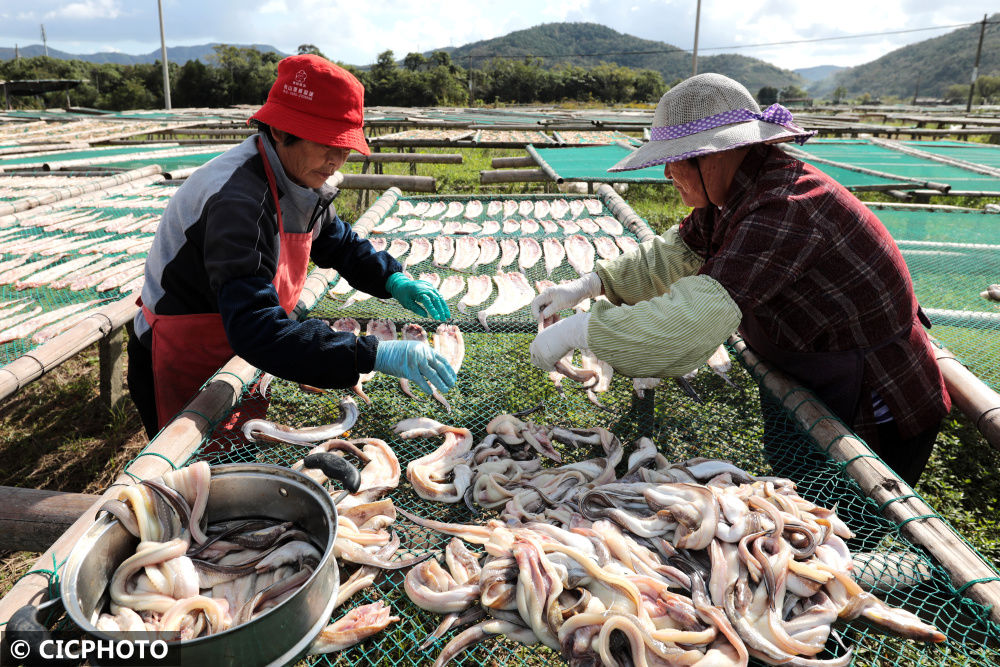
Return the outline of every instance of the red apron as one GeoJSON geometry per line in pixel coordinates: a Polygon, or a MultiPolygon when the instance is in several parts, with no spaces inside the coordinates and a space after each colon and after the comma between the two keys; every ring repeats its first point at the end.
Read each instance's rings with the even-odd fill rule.
{"type": "MultiPolygon", "coordinates": [[[[156,405],[159,425],[161,429],[187,402],[208,379],[233,356],[219,312],[183,315],[157,315],[142,305],[144,316],[151,328],[153,337],[152,352],[156,405]]],[[[279,233],[279,259],[273,282],[282,308],[290,315],[297,303],[306,279],[312,241],[312,233],[287,233],[284,228],[275,178],[260,137],[257,138],[258,151],[263,161],[270,191],[275,204],[279,233]]]]}

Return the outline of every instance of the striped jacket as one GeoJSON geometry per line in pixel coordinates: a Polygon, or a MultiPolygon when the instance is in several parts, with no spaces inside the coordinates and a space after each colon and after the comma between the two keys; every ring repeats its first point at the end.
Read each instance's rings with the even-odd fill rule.
{"type": "MultiPolygon", "coordinates": [[[[348,387],[373,368],[378,339],[333,331],[320,319],[293,320],[285,315],[272,284],[280,252],[276,212],[254,135],[198,169],[171,198],[158,228],[146,263],[142,302],[157,315],[220,313],[233,352],[261,369],[288,380],[323,387],[348,387]]],[[[296,233],[312,232],[311,260],[319,267],[336,269],[357,289],[383,299],[390,296],[385,287],[388,276],[402,268],[387,252],[378,252],[338,217],[331,204],[338,191],[326,185],[315,190],[297,185],[288,178],[270,141],[263,141],[276,180],[285,231],[296,233]]],[[[150,329],[141,310],[134,320],[136,334],[148,348],[153,343],[150,329]]]]}
{"type": "MultiPolygon", "coordinates": [[[[929,339],[917,320],[917,304],[907,266],[887,230],[871,211],[827,175],[771,146],[752,147],[736,174],[724,206],[695,209],[680,225],[660,238],[644,244],[636,256],[599,264],[598,270],[611,301],[630,303],[669,294],[685,281],[703,279],[702,292],[681,309],[691,327],[676,336],[705,337],[700,352],[710,351],[735,328],[729,308],[753,313],[775,345],[796,352],[828,352],[872,348],[864,357],[862,396],[877,392],[896,420],[902,437],[911,437],[938,422],[951,408],[929,339]],[[641,277],[648,270],[655,278],[641,277]]],[[[604,349],[616,344],[600,320],[608,318],[606,306],[592,323],[588,334],[604,349]]],[[[853,426],[863,437],[872,435],[875,419],[870,402],[864,401],[853,426]]],[[[642,330],[677,327],[675,315],[654,321],[640,320],[642,330]]],[[[704,360],[689,355],[690,368],[704,360]]]]}

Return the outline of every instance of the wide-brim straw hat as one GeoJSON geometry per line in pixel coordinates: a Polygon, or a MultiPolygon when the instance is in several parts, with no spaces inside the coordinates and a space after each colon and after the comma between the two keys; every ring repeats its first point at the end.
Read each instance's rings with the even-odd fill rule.
{"type": "Polygon", "coordinates": [[[804,130],[793,122],[792,114],[780,104],[773,104],[762,112],[756,101],[743,85],[721,74],[707,73],[694,76],[676,85],[662,96],[655,109],[649,141],[607,171],[612,172],[634,170],[761,143],[804,142],[816,133],[804,130]]]}

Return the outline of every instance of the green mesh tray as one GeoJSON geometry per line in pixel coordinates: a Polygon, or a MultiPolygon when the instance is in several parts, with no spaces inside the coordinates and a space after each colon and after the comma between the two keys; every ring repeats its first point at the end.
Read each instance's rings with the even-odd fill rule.
{"type": "MultiPolygon", "coordinates": [[[[1000,662],[1000,628],[990,622],[987,609],[956,593],[946,572],[901,533],[898,526],[882,517],[874,501],[867,498],[841,465],[824,454],[771,394],[763,393],[763,410],[758,410],[758,386],[752,373],[736,363],[730,374],[736,389],[703,368],[691,382],[705,403],[696,403],[669,381],[638,400],[629,379],[616,375],[599,409],[566,380],[563,394],[527,359],[535,325],[525,311],[482,330],[474,317],[455,320],[465,335],[466,354],[456,387],[447,395],[454,411],[450,414],[429,398],[418,400],[403,396],[396,379],[380,374],[364,386],[374,405],[360,404],[360,417],[349,437],[377,437],[391,444],[404,470],[408,462],[438,448],[441,439],[401,440],[392,433],[392,426],[404,418],[423,416],[471,429],[477,442],[484,438],[486,425],[494,416],[542,405],[542,410],[531,417],[536,423],[608,428],[628,446],[639,436],[650,436],[669,460],[682,460],[697,456],[725,458],[756,475],[778,474],[793,479],[804,498],[834,508],[857,535],[848,543],[852,551],[900,555],[930,571],[926,582],[886,579],[879,593],[884,600],[913,611],[949,635],[946,644],[931,646],[883,635],[857,620],[842,630],[846,642],[856,648],[855,665],[992,665],[1000,662]]],[[[272,382],[267,401],[259,394],[256,380],[246,387],[235,408],[219,421],[192,460],[292,464],[303,456],[300,449],[287,447],[261,448],[244,440],[240,426],[248,419],[262,417],[295,427],[322,425],[337,419],[341,391],[309,394],[293,383],[277,380],[272,382]]],[[[425,652],[417,648],[441,618],[410,603],[403,590],[403,573],[384,574],[373,587],[351,599],[334,617],[354,606],[383,599],[402,620],[368,640],[341,653],[307,658],[307,664],[370,665],[432,664],[444,644],[460,630],[452,630],[425,652]]],[[[526,647],[495,637],[459,657],[457,665],[521,665],[564,664],[561,657],[543,646],[526,647]]],[[[490,515],[475,515],[463,505],[437,504],[418,498],[404,477],[390,496],[397,506],[419,515],[452,522],[473,522],[490,515]]],[[[346,311],[340,302],[325,298],[313,310],[311,316],[391,317],[398,326],[415,320],[431,332],[434,323],[416,318],[395,304],[372,299],[346,311]]],[[[440,551],[448,539],[400,518],[393,527],[400,532],[403,548],[416,553],[440,551]]],[[[567,462],[587,459],[598,453],[558,446],[567,462]]],[[[820,658],[840,655],[843,650],[832,641],[820,658]]]]}

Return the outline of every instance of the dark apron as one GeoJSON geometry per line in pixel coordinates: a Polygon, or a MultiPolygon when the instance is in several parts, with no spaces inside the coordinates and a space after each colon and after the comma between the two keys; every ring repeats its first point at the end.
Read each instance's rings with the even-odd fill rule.
{"type": "MultiPolygon", "coordinates": [[[[865,355],[908,336],[911,327],[907,326],[904,330],[870,347],[834,352],[802,352],[790,351],[775,344],[766,334],[759,321],[753,313],[744,312],[739,332],[751,348],[769,363],[797,380],[812,391],[829,407],[832,412],[849,426],[854,425],[861,403],[865,355]]],[[[918,314],[922,321],[926,318],[918,308],[918,314]]]]}

